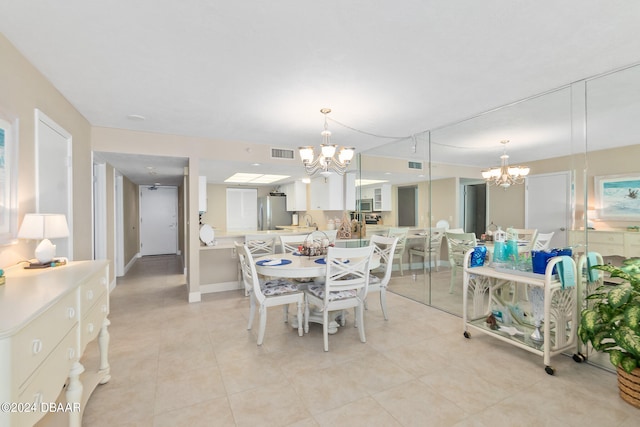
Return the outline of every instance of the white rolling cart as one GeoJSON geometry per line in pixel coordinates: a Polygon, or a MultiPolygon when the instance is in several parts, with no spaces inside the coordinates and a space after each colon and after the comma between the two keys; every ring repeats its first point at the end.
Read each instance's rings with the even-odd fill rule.
{"type": "MultiPolygon", "coordinates": [[[[538,274],[503,268],[495,268],[488,266],[468,267],[472,250],[466,253],[464,261],[463,308],[463,333],[466,338],[471,338],[470,330],[486,334],[543,357],[545,370],[551,376],[555,371],[550,362],[551,357],[575,348],[577,343],[578,311],[578,297],[577,293],[578,281],[575,262],[571,258],[571,266],[576,285],[564,288],[556,275],[552,274],[553,268],[562,260],[561,256],[552,258],[547,265],[545,274],[538,274]],[[492,312],[492,306],[514,309],[515,302],[528,309],[521,311],[530,315],[520,316],[510,310],[504,317],[513,319],[510,324],[498,322],[493,330],[486,320],[492,312]],[[519,301],[511,300],[512,284],[530,289],[539,288],[538,295],[544,298],[539,310],[532,309],[535,303],[527,300],[519,301]],[[541,324],[537,332],[532,313],[541,311],[539,317],[541,324]]],[[[513,289],[513,295],[520,294],[513,289]]],[[[537,295],[535,291],[530,295],[537,295]]]]}

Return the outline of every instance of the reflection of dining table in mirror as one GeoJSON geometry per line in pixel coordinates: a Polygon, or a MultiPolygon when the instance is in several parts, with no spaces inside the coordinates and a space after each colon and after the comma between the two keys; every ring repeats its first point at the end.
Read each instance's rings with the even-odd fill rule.
{"type": "MultiPolygon", "coordinates": [[[[311,257],[295,253],[268,255],[256,258],[256,271],[263,276],[274,277],[281,277],[297,280],[304,288],[304,284],[312,282],[319,283],[324,283],[326,272],[326,265],[324,262],[325,256],[311,257]]],[[[344,319],[340,322],[335,320],[342,312],[335,312],[329,323],[329,334],[335,334],[341,324],[344,325],[344,319]]],[[[309,322],[322,324],[322,314],[314,311],[310,311],[309,318],[309,322]]],[[[370,269],[372,270],[380,266],[380,256],[374,253],[370,265],[370,269]]],[[[294,317],[291,322],[292,327],[297,328],[298,322],[303,320],[294,317]]]]}

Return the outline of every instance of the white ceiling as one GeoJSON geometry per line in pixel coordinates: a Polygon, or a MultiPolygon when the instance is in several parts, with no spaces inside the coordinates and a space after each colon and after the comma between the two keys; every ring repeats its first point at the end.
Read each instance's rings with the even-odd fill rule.
{"type": "MultiPolygon", "coordinates": [[[[553,0],[469,0],[327,1],[281,0],[274,2],[244,1],[108,1],[67,0],[63,2],[0,0],[0,30],[93,125],[294,148],[319,143],[322,124],[321,108],[330,106],[334,144],[356,146],[360,152],[386,144],[386,154],[403,155],[387,136],[405,137],[471,117],[488,110],[640,61],[640,1],[553,0]],[[131,120],[130,115],[144,116],[146,120],[131,120]]],[[[540,156],[542,142],[556,148],[566,135],[564,129],[554,137],[548,129],[535,131],[520,123],[529,132],[529,143],[513,129],[468,141],[456,140],[467,149],[446,160],[480,165],[500,155],[500,139],[511,139],[510,155],[533,161],[540,156]]],[[[181,176],[185,159],[104,155],[128,177],[130,166],[157,160],[181,176]]],[[[153,176],[143,173],[133,182],[154,183],[153,176]]],[[[213,173],[225,169],[214,163],[213,173]]],[[[443,130],[439,138],[449,137],[443,130]]]]}

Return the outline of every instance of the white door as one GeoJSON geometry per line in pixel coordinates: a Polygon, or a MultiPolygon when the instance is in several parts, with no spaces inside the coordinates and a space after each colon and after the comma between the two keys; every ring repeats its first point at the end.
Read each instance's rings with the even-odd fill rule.
{"type": "Polygon", "coordinates": [[[140,187],[140,252],[142,256],[149,255],[172,254],[177,254],[177,224],[178,194],[177,187],[161,186],[155,187],[140,187]]]}
{"type": "Polygon", "coordinates": [[[525,201],[525,228],[535,228],[542,233],[555,232],[550,247],[565,247],[567,243],[567,230],[570,223],[570,176],[569,171],[549,174],[533,175],[526,178],[525,201]]]}
{"type": "Polygon", "coordinates": [[[56,246],[56,256],[73,260],[73,244],[72,185],[72,139],[69,133],[36,108],[35,112],[36,124],[36,179],[37,197],[36,204],[38,213],[48,213],[65,214],[69,230],[69,237],[53,239],[52,243],[56,246]]]}

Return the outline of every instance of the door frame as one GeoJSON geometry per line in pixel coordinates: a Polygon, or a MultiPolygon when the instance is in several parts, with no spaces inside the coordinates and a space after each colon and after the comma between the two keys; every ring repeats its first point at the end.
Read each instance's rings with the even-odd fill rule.
{"type": "Polygon", "coordinates": [[[40,195],[41,189],[39,183],[39,172],[40,160],[39,151],[41,143],[40,139],[41,130],[40,126],[46,126],[61,136],[66,142],[66,170],[67,190],[66,188],[67,204],[65,214],[69,230],[69,236],[67,237],[68,259],[73,261],[73,237],[74,233],[73,220],[73,174],[72,139],[72,135],[54,121],[40,110],[36,108],[34,110],[35,134],[34,142],[35,162],[35,204],[37,213],[47,213],[40,211],[40,195]]]}

